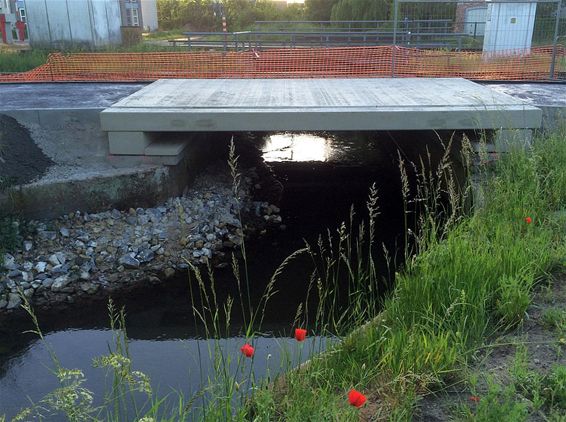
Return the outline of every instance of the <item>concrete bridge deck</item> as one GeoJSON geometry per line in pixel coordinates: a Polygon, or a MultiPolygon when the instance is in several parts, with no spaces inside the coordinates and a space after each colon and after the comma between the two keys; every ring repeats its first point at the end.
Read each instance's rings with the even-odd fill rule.
{"type": "Polygon", "coordinates": [[[182,79],[160,80],[147,86],[107,108],[100,115],[102,129],[109,132],[110,154],[148,154],[168,155],[181,152],[182,144],[169,145],[169,151],[152,146],[152,133],[164,132],[320,130],[413,130],[537,128],[541,126],[542,110],[502,93],[497,92],[479,84],[460,78],[425,79],[421,78],[394,78],[388,79],[182,79]]]}

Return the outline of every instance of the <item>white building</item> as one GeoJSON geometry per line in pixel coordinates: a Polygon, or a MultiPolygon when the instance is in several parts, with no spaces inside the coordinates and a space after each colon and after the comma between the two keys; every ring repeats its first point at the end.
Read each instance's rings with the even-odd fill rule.
{"type": "Polygon", "coordinates": [[[143,26],[144,30],[152,32],[158,30],[158,23],[157,0],[141,0],[141,8],[143,20],[143,26]]]}
{"type": "Polygon", "coordinates": [[[157,0],[25,0],[25,10],[30,44],[37,46],[49,46],[62,47],[66,45],[92,47],[100,47],[121,44],[122,39],[121,27],[139,27],[149,30],[157,30],[157,0]]]}
{"type": "Polygon", "coordinates": [[[122,25],[119,0],[26,0],[25,4],[29,37],[31,46],[52,46],[61,47],[67,45],[97,47],[111,45],[119,45],[121,41],[121,25],[122,25]]]}

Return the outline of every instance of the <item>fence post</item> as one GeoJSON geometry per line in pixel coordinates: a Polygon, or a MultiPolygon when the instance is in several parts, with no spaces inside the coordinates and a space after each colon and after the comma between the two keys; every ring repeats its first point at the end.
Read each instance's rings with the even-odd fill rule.
{"type": "Polygon", "coordinates": [[[393,44],[392,48],[391,69],[391,76],[395,78],[395,51],[397,42],[397,38],[398,4],[398,0],[394,0],[394,4],[393,31],[393,44]]]}
{"type": "Polygon", "coordinates": [[[562,0],[558,0],[556,4],[557,4],[555,24],[553,42],[552,56],[550,68],[550,79],[555,79],[554,72],[555,74],[555,68],[556,58],[558,39],[559,28],[560,16],[561,12],[562,0]]]}

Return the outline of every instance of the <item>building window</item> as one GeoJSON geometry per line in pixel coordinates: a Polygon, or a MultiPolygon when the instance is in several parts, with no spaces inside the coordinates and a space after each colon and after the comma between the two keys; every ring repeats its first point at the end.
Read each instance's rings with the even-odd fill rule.
{"type": "Polygon", "coordinates": [[[25,23],[26,21],[26,14],[25,9],[21,8],[20,7],[19,12],[20,20],[25,23]]]}
{"type": "Polygon", "coordinates": [[[139,16],[138,9],[129,9],[128,13],[127,14],[127,22],[128,26],[139,26],[139,16]]]}

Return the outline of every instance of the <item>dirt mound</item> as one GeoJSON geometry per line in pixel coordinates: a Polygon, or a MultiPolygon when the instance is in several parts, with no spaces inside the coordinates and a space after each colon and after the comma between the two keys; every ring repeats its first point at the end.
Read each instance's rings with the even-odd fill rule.
{"type": "Polygon", "coordinates": [[[0,114],[0,178],[9,185],[24,184],[31,182],[43,175],[49,167],[54,164],[41,150],[32,139],[28,130],[17,122],[14,118],[0,114]]]}

